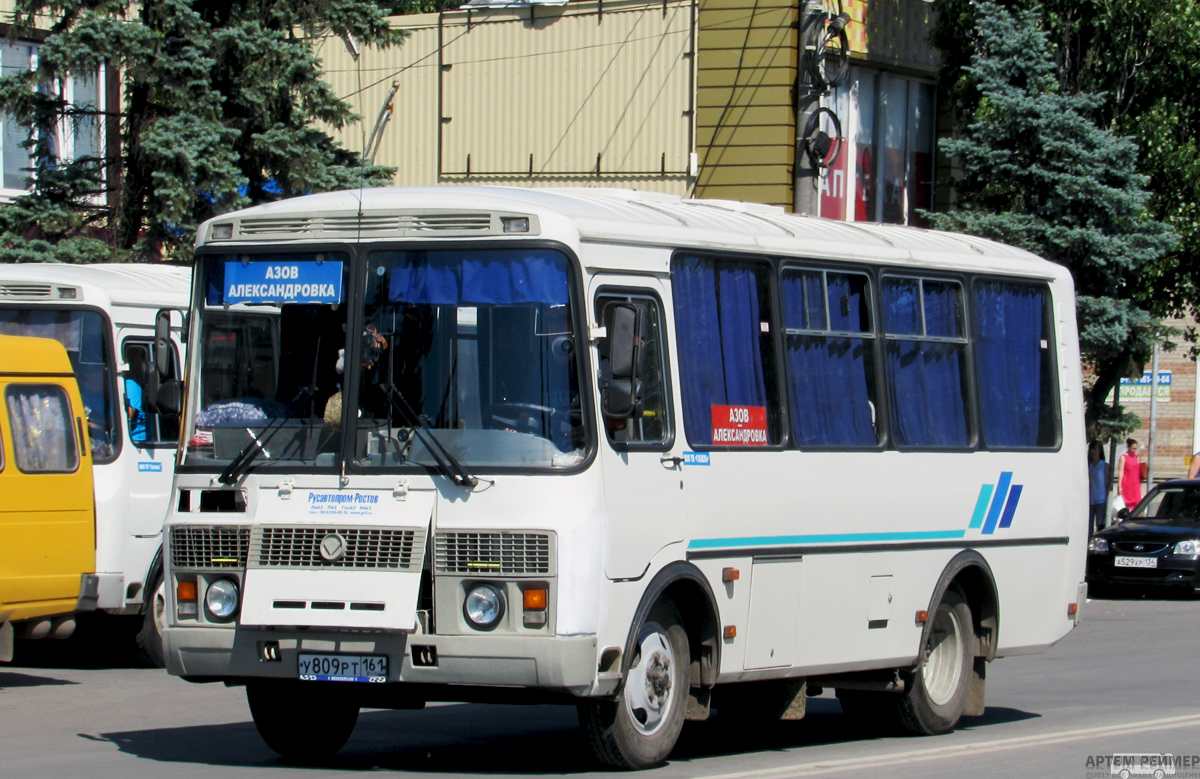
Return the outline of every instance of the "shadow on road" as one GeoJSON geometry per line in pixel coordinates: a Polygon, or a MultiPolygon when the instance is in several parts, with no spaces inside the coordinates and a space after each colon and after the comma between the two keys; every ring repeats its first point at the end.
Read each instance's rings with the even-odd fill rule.
{"type": "Polygon", "coordinates": [[[15,643],[13,665],[26,667],[76,669],[138,668],[134,636],[142,617],[113,616],[103,613],[78,614],[76,630],[70,638],[61,640],[51,639],[30,640],[18,639],[15,643]]]}
{"type": "MultiPolygon", "coordinates": [[[[354,772],[387,771],[515,776],[583,773],[601,770],[592,759],[572,706],[491,706],[460,704],[431,707],[423,711],[363,711],[349,744],[333,759],[310,767],[354,772]]],[[[841,712],[839,702],[830,698],[809,699],[807,716],[803,721],[780,723],[772,727],[747,729],[716,716],[708,721],[688,723],[671,760],[676,763],[695,759],[860,741],[865,737],[841,712]]],[[[288,766],[262,743],[251,721],[238,723],[122,732],[80,737],[111,742],[122,751],[143,758],[162,762],[230,766],[288,766]]],[[[984,716],[963,719],[963,727],[974,730],[1040,716],[1014,709],[990,708],[984,716]]]]}
{"type": "Polygon", "coordinates": [[[46,686],[53,686],[74,685],[79,683],[72,681],[14,672],[0,671],[0,690],[7,689],[46,686]]]}
{"type": "Polygon", "coordinates": [[[1089,599],[1120,601],[1138,601],[1138,600],[1171,602],[1200,600],[1200,594],[1189,587],[1148,587],[1108,585],[1102,586],[1092,585],[1089,589],[1089,599]]]}

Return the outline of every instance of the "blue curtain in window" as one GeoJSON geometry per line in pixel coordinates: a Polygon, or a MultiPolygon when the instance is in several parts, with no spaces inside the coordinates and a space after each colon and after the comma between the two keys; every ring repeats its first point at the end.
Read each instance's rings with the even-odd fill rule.
{"type": "Polygon", "coordinates": [[[976,285],[974,295],[976,359],[980,401],[981,426],[985,444],[992,447],[1033,447],[1038,445],[1039,423],[1041,414],[1042,362],[1042,340],[1044,336],[1044,291],[1037,287],[999,282],[986,282],[976,285]]]}
{"type": "Polygon", "coordinates": [[[712,442],[711,411],[713,405],[766,406],[766,392],[759,343],[760,321],[757,278],[753,269],[731,263],[714,263],[711,259],[683,258],[673,263],[673,293],[683,394],[685,428],[689,442],[695,445],[706,445],[712,442]]]}
{"type": "MultiPolygon", "coordinates": [[[[888,341],[886,350],[889,396],[893,418],[893,432],[896,443],[902,446],[936,448],[960,448],[969,444],[962,372],[963,346],[959,344],[904,339],[888,341]]],[[[905,334],[913,322],[915,286],[902,279],[899,284],[888,280],[883,287],[883,316],[885,332],[905,334]]],[[[955,298],[957,287],[950,287],[948,295],[939,289],[944,286],[928,283],[924,313],[929,335],[957,335],[955,298]]]]}
{"type": "MultiPolygon", "coordinates": [[[[867,380],[867,365],[871,352],[865,339],[808,334],[790,334],[787,338],[787,362],[794,437],[799,446],[874,446],[877,441],[872,419],[867,380]]],[[[806,320],[813,323],[812,329],[824,329],[824,298],[819,294],[821,277],[809,274],[795,275],[785,275],[782,287],[785,325],[790,329],[802,329],[806,320]],[[811,288],[815,277],[818,293],[815,297],[811,288]]],[[[858,331],[861,290],[851,291],[846,277],[830,274],[829,279],[829,299],[837,302],[848,296],[848,310],[839,305],[828,308],[833,330],[858,331]]]]}
{"type": "Polygon", "coordinates": [[[560,253],[549,250],[539,251],[513,250],[486,250],[467,253],[435,252],[396,255],[397,264],[391,269],[388,288],[389,302],[431,305],[504,305],[537,303],[549,305],[567,305],[569,293],[566,259],[560,253]]]}

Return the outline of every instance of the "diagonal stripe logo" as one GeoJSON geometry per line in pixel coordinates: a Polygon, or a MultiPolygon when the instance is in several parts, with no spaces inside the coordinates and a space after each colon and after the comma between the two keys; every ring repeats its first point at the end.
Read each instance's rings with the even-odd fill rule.
{"type": "Polygon", "coordinates": [[[981,487],[968,529],[980,529],[983,534],[988,535],[993,534],[997,527],[1002,529],[1011,526],[1024,485],[1012,484],[1012,472],[1002,472],[996,485],[985,484],[981,487]]]}

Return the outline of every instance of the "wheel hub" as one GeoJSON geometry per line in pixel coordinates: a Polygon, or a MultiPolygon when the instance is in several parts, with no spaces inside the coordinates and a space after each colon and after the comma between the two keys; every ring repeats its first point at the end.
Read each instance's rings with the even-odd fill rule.
{"type": "Polygon", "coordinates": [[[667,719],[672,703],[675,670],[673,662],[673,650],[666,636],[652,629],[640,637],[636,654],[629,670],[624,695],[624,700],[636,729],[645,735],[650,735],[657,731],[667,719]]]}

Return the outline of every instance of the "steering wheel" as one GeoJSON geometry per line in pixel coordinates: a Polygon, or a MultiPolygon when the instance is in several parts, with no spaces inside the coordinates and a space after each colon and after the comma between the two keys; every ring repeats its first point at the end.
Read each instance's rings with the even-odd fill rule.
{"type": "Polygon", "coordinates": [[[502,402],[487,406],[482,410],[483,424],[485,428],[491,429],[508,430],[544,437],[551,437],[553,429],[553,424],[557,419],[558,411],[554,408],[535,404],[512,402],[502,402]]]}

